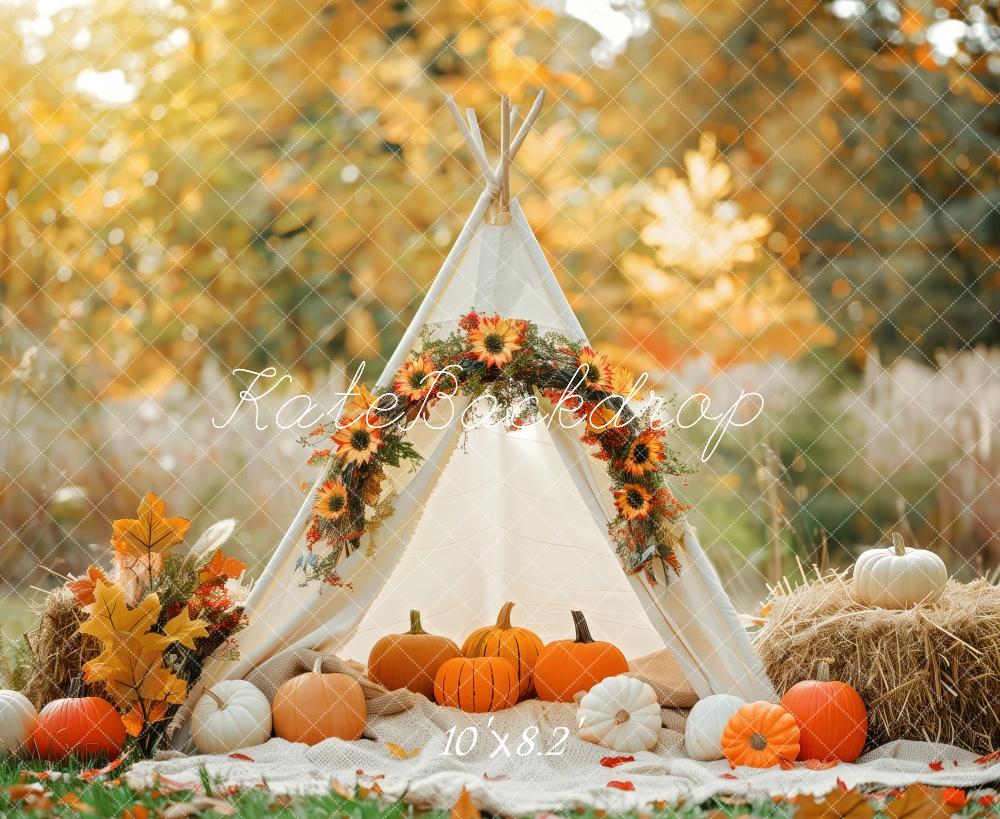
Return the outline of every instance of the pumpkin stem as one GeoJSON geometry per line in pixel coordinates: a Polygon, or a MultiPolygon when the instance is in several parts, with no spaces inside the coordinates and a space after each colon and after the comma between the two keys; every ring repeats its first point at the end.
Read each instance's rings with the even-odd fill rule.
{"type": "Polygon", "coordinates": [[[511,622],[510,618],[512,609],[515,604],[512,602],[505,602],[499,612],[496,624],[496,627],[500,629],[511,629],[511,622]]]}
{"type": "Polygon", "coordinates": [[[590,632],[589,627],[585,619],[583,612],[574,610],[571,613],[574,623],[576,635],[575,640],[576,643],[592,643],[594,640],[590,632]]]}
{"type": "Polygon", "coordinates": [[[902,536],[897,532],[891,532],[891,539],[896,556],[905,556],[906,552],[902,536]]]}
{"type": "Polygon", "coordinates": [[[830,664],[831,660],[825,659],[820,659],[817,664],[817,670],[815,680],[821,682],[829,682],[831,678],[830,675],[830,664]]]}
{"type": "Polygon", "coordinates": [[[756,751],[763,751],[767,746],[767,740],[765,736],[758,732],[751,735],[748,741],[752,749],[756,751]]]}
{"type": "Polygon", "coordinates": [[[319,675],[323,673],[322,670],[322,663],[324,658],[321,654],[317,656],[312,669],[312,673],[319,675]]]}
{"type": "Polygon", "coordinates": [[[410,629],[408,633],[412,635],[422,635],[427,633],[423,628],[421,622],[420,613],[417,609],[410,610],[410,629]]]}
{"type": "Polygon", "coordinates": [[[219,709],[222,710],[227,707],[227,703],[218,695],[210,688],[206,688],[203,693],[214,701],[219,709]]]}
{"type": "Polygon", "coordinates": [[[630,715],[625,709],[620,709],[616,714],[614,718],[614,723],[618,725],[622,724],[630,719],[630,715]]]}

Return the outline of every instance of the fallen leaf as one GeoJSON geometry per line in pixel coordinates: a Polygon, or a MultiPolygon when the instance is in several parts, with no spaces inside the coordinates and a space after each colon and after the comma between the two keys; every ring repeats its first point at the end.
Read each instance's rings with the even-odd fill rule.
{"type": "Polygon", "coordinates": [[[730,772],[727,772],[720,775],[720,778],[731,780],[738,780],[737,776],[730,772]]]}
{"type": "Polygon", "coordinates": [[[943,761],[937,760],[928,763],[928,767],[933,771],[942,771],[944,767],[943,761]]]}
{"type": "Polygon", "coordinates": [[[335,793],[347,799],[353,799],[353,796],[347,788],[337,780],[332,780],[330,784],[331,789],[335,793]]]}
{"type": "Polygon", "coordinates": [[[941,790],[942,802],[950,807],[960,809],[964,807],[968,801],[966,793],[964,789],[953,787],[946,787],[941,790]]]}
{"type": "Polygon", "coordinates": [[[978,758],[974,760],[975,764],[985,765],[994,763],[995,762],[1000,762],[1000,750],[997,750],[978,758]]]}
{"type": "Polygon", "coordinates": [[[104,766],[100,768],[89,769],[81,772],[79,778],[89,781],[99,776],[105,775],[115,770],[121,766],[128,755],[128,752],[120,755],[104,766]]]}
{"type": "Polygon", "coordinates": [[[483,776],[487,781],[504,781],[509,779],[509,777],[505,775],[500,774],[492,777],[489,773],[484,773],[483,776]]]}
{"type": "Polygon", "coordinates": [[[198,796],[186,803],[176,803],[166,808],[160,815],[164,819],[182,819],[207,811],[211,811],[219,815],[226,816],[234,815],[236,811],[235,806],[223,800],[206,796],[198,796]]]}
{"type": "Polygon", "coordinates": [[[800,763],[802,767],[812,770],[826,770],[834,767],[840,763],[836,760],[830,761],[807,759],[800,763]]]}
{"type": "Polygon", "coordinates": [[[251,757],[247,755],[237,752],[228,754],[228,758],[236,760],[254,762],[255,760],[251,757]]]}
{"type": "Polygon", "coordinates": [[[810,795],[800,796],[794,815],[796,819],[872,819],[875,814],[874,808],[864,795],[856,791],[846,791],[842,789],[830,791],[825,797],[818,799],[810,795]]]}
{"type": "Polygon", "coordinates": [[[480,810],[473,800],[467,789],[463,787],[462,791],[450,811],[450,819],[480,819],[481,815],[480,810]]]}
{"type": "Polygon", "coordinates": [[[122,811],[121,819],[149,819],[149,809],[144,805],[140,803],[135,803],[122,811]]]}
{"type": "Polygon", "coordinates": [[[94,808],[83,802],[77,794],[73,792],[68,792],[58,799],[58,804],[71,808],[74,812],[87,814],[96,812],[94,808]]]}
{"type": "Polygon", "coordinates": [[[635,761],[635,757],[630,755],[626,755],[622,756],[610,756],[601,758],[600,763],[603,766],[609,768],[614,768],[622,764],[623,764],[635,761]]]}
{"type": "Polygon", "coordinates": [[[837,786],[844,792],[849,792],[851,789],[847,786],[846,782],[839,777],[837,777],[836,782],[837,786]]]}
{"type": "Polygon", "coordinates": [[[613,788],[625,791],[634,791],[635,787],[633,782],[625,780],[622,781],[618,780],[613,780],[608,782],[606,786],[610,788],[613,788]]]}
{"type": "Polygon", "coordinates": [[[894,799],[883,808],[883,812],[891,819],[948,819],[953,811],[945,805],[940,790],[930,789],[917,783],[906,788],[902,795],[894,799]]]}
{"type": "Polygon", "coordinates": [[[409,759],[419,754],[422,749],[420,746],[408,751],[396,744],[391,742],[385,742],[386,745],[392,756],[398,759],[409,759]]]}

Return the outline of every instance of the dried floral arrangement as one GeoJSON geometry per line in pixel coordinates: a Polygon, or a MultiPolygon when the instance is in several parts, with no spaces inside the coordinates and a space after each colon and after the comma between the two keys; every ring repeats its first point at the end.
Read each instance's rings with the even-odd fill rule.
{"type": "Polygon", "coordinates": [[[111,569],[91,565],[83,576],[71,578],[48,595],[38,628],[26,637],[34,657],[34,671],[25,691],[38,707],[48,701],[80,692],[105,697],[119,710],[129,735],[136,738],[141,753],[151,754],[163,736],[169,718],[184,701],[208,657],[238,658],[235,635],[248,624],[243,605],[250,588],[240,582],[247,564],[224,554],[221,547],[234,530],[234,521],[221,521],[208,528],[185,554],[178,553],[190,524],[186,519],[166,516],[165,503],[151,492],[140,501],[136,518],[113,521],[111,569]]]}
{"type": "Polygon", "coordinates": [[[460,396],[472,402],[489,393],[491,416],[502,415],[512,430],[531,423],[540,418],[539,397],[576,417],[584,444],[594,447],[593,456],[606,462],[617,514],[607,527],[623,565],[630,572],[645,571],[652,583],[654,560],[678,572],[676,553],[681,538],[680,517],[687,507],[673,496],[667,486],[667,478],[691,472],[665,441],[667,431],[650,410],[638,415],[629,408],[626,398],[636,393],[634,375],[624,367],[613,367],[604,355],[556,333],[542,333],[533,322],[471,312],[462,317],[457,331],[436,340],[425,329],[419,349],[412,352],[385,392],[375,395],[362,386],[352,397],[339,420],[314,428],[302,442],[314,448],[310,463],[328,462],[325,481],[318,493],[306,537],[309,555],[299,562],[307,580],[343,586],[337,567],[392,513],[394,494],[385,468],[416,467],[421,457],[406,436],[412,424],[444,397],[460,396]]]}

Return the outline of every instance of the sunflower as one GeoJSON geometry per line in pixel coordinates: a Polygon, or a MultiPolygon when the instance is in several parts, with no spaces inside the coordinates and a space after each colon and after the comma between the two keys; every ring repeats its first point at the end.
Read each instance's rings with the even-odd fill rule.
{"type": "Polygon", "coordinates": [[[367,463],[381,444],[381,431],[369,425],[363,414],[343,428],[338,430],[331,438],[337,445],[337,455],[344,455],[348,463],[367,463]]]}
{"type": "Polygon", "coordinates": [[[422,399],[430,392],[436,380],[433,375],[438,369],[431,359],[425,355],[421,355],[417,358],[406,362],[396,375],[393,384],[395,392],[411,401],[418,401],[422,399]]]}
{"type": "Polygon", "coordinates": [[[625,484],[622,488],[614,492],[616,507],[626,520],[645,519],[652,509],[651,494],[645,487],[638,484],[625,484]]]}
{"type": "Polygon", "coordinates": [[[635,438],[629,448],[623,467],[628,474],[634,477],[640,477],[649,472],[655,471],[658,465],[664,461],[664,448],[659,435],[655,430],[648,430],[635,438]]]}
{"type": "Polygon", "coordinates": [[[611,392],[613,377],[613,370],[607,358],[602,354],[596,352],[588,346],[583,348],[578,358],[578,365],[583,368],[583,377],[585,385],[602,392],[611,392]]]}
{"type": "Polygon", "coordinates": [[[347,494],[345,486],[340,479],[326,481],[320,489],[316,497],[313,509],[314,513],[320,518],[331,521],[336,520],[343,515],[347,507],[347,494]]]}
{"type": "Polygon", "coordinates": [[[477,360],[498,368],[508,363],[512,358],[514,353],[521,348],[524,337],[525,328],[523,322],[510,319],[502,319],[498,316],[489,317],[481,316],[477,326],[469,331],[468,336],[471,351],[477,360]]]}

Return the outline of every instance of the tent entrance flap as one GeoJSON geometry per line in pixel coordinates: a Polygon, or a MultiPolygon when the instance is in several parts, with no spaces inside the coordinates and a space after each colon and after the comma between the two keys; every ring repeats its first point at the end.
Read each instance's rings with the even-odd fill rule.
{"type": "Polygon", "coordinates": [[[461,642],[473,629],[493,623],[502,604],[509,600],[515,603],[513,623],[533,629],[544,641],[573,637],[570,609],[584,610],[595,638],[614,641],[629,658],[663,648],[663,643],[602,532],[593,519],[570,478],[544,424],[538,423],[513,433],[494,427],[469,431],[464,447],[458,448],[447,463],[409,543],[382,590],[342,654],[364,661],[372,644],[383,635],[407,630],[409,608],[419,609],[426,629],[461,642]]]}

